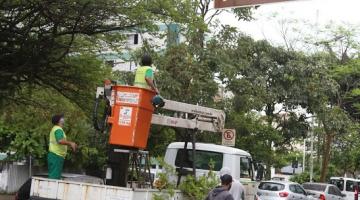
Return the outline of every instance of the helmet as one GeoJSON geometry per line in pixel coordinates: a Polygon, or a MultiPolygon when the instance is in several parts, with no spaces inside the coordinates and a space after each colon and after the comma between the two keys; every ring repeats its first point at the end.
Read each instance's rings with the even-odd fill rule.
{"type": "Polygon", "coordinates": [[[155,108],[162,107],[166,104],[165,103],[163,99],[160,95],[157,95],[153,97],[152,102],[152,103],[155,108]]]}

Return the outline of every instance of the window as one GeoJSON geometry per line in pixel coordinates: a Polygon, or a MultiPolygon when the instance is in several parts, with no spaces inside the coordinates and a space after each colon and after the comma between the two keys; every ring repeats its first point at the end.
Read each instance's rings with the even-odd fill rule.
{"type": "Polygon", "coordinates": [[[329,194],[334,195],[335,195],[335,191],[334,191],[333,187],[329,187],[328,192],[329,194]]]}
{"type": "Polygon", "coordinates": [[[332,179],[331,181],[330,179],[330,184],[332,184],[336,186],[341,190],[339,191],[343,191],[344,189],[344,180],[340,180],[332,179]]]}
{"type": "Polygon", "coordinates": [[[113,60],[110,60],[106,61],[106,64],[112,67],[112,69],[115,65],[115,61],[113,60]]]}
{"type": "Polygon", "coordinates": [[[261,182],[258,187],[261,190],[276,191],[280,191],[284,189],[286,187],[283,184],[270,182],[261,182]]]}
{"type": "Polygon", "coordinates": [[[332,195],[341,196],[341,193],[338,188],[334,187],[335,186],[330,186],[329,189],[328,193],[332,195]]]}
{"type": "Polygon", "coordinates": [[[138,34],[135,34],[134,37],[134,44],[138,44],[138,34]]]}
{"type": "MultiPolygon", "coordinates": [[[[223,155],[222,153],[207,151],[196,150],[196,158],[195,167],[198,169],[210,170],[209,164],[212,162],[214,163],[214,169],[212,170],[219,171],[221,169],[223,161],[223,155]]],[[[188,150],[183,149],[179,149],[177,153],[176,159],[175,162],[176,167],[178,167],[182,166],[186,168],[192,168],[192,162],[193,164],[192,155],[192,149],[186,149],[188,150]]]]}
{"type": "Polygon", "coordinates": [[[337,196],[342,196],[342,194],[340,190],[336,187],[333,187],[335,192],[337,196]]]}
{"type": "Polygon", "coordinates": [[[158,169],[162,169],[162,165],[160,165],[152,164],[151,167],[153,169],[157,169],[158,166],[158,169]]]}
{"type": "Polygon", "coordinates": [[[306,195],[306,193],[300,185],[295,185],[295,187],[296,193],[306,195]]]}
{"type": "Polygon", "coordinates": [[[346,183],[346,191],[350,191],[351,192],[355,191],[354,183],[356,182],[349,180],[347,180],[346,183]]]}
{"type": "Polygon", "coordinates": [[[303,184],[303,188],[307,190],[321,191],[324,192],[326,188],[326,185],[318,184],[317,184],[305,183],[307,184],[303,184]]]}
{"type": "Polygon", "coordinates": [[[305,189],[304,191],[303,188],[299,185],[289,185],[289,190],[294,193],[305,195],[306,195],[305,189]]]}
{"type": "Polygon", "coordinates": [[[240,157],[240,177],[243,178],[249,178],[251,177],[250,170],[251,172],[251,168],[250,159],[246,157],[240,157]]]}
{"type": "Polygon", "coordinates": [[[289,185],[289,190],[294,193],[298,193],[296,191],[295,185],[289,185]]]}

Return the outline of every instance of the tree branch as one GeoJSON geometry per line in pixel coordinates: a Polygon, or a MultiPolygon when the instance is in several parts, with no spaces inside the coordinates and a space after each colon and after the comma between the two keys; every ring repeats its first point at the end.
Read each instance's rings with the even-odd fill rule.
{"type": "Polygon", "coordinates": [[[57,35],[57,36],[73,34],[79,34],[94,35],[96,34],[109,32],[113,31],[126,30],[126,29],[138,27],[138,26],[142,24],[139,23],[138,24],[134,24],[126,26],[120,26],[107,28],[103,27],[102,29],[94,30],[75,30],[59,32],[57,35]]]}

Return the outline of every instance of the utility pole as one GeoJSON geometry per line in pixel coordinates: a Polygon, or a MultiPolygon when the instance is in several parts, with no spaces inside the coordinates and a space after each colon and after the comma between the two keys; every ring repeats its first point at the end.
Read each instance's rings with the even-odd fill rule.
{"type": "Polygon", "coordinates": [[[32,177],[32,157],[30,153],[29,158],[29,177],[32,177]]]}
{"type": "Polygon", "coordinates": [[[302,168],[302,172],[306,171],[305,170],[305,166],[306,154],[306,138],[304,139],[303,150],[303,159],[302,168]]]}
{"type": "Polygon", "coordinates": [[[311,131],[310,134],[310,143],[311,141],[310,149],[311,153],[310,151],[310,182],[313,182],[313,141],[314,143],[313,139],[313,135],[315,127],[315,118],[313,118],[311,131]]]}

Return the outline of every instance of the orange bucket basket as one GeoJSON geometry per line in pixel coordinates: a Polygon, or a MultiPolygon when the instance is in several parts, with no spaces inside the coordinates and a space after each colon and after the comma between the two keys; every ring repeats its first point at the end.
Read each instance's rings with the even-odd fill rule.
{"type": "Polygon", "coordinates": [[[112,124],[109,140],[109,144],[133,147],[142,149],[146,148],[148,139],[152,116],[154,109],[152,103],[152,99],[155,95],[155,92],[147,89],[130,86],[113,86],[112,89],[111,103],[112,107],[112,113],[110,117],[108,117],[108,123],[112,124]]]}

